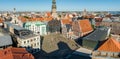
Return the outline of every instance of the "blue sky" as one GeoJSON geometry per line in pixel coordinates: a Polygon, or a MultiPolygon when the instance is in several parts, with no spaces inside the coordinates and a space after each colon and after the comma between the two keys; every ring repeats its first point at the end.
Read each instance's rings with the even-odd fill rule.
{"type": "MultiPolygon", "coordinates": [[[[120,11],[120,0],[57,0],[57,10],[60,11],[82,11],[83,9],[87,9],[89,11],[120,11]]],[[[17,11],[51,11],[52,0],[0,0],[0,11],[10,11],[14,9],[12,8],[16,8],[17,11]]]]}

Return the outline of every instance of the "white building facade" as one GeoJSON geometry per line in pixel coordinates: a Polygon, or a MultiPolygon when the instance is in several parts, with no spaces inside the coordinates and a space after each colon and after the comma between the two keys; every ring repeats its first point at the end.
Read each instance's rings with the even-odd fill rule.
{"type": "Polygon", "coordinates": [[[26,22],[23,26],[24,28],[29,30],[33,31],[34,34],[41,35],[46,35],[47,33],[47,24],[43,22],[37,21],[33,22],[26,22]]]}
{"type": "Polygon", "coordinates": [[[20,47],[25,47],[29,49],[26,49],[32,53],[35,53],[39,51],[40,49],[40,36],[38,35],[31,35],[25,38],[17,37],[17,42],[18,42],[17,46],[20,47]]]}

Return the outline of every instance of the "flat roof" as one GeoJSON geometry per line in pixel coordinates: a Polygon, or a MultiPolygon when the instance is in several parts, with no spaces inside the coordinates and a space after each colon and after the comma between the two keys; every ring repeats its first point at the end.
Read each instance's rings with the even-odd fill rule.
{"type": "Polygon", "coordinates": [[[0,32],[0,47],[10,45],[14,44],[13,43],[11,37],[9,34],[0,32]]]}
{"type": "Polygon", "coordinates": [[[31,34],[30,35],[22,36],[17,36],[22,39],[26,39],[38,36],[40,35],[31,34]]]}
{"type": "Polygon", "coordinates": [[[3,22],[6,24],[9,26],[10,26],[17,30],[21,30],[26,29],[17,25],[15,25],[9,22],[3,22]]]}

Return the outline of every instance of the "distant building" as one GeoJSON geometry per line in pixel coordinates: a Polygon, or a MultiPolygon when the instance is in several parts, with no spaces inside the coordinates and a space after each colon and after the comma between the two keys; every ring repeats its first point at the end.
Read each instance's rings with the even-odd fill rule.
{"type": "MultiPolygon", "coordinates": [[[[2,49],[12,46],[13,43],[12,40],[11,36],[7,33],[1,33],[4,31],[0,32],[0,49],[2,49]]],[[[0,30],[1,30],[1,29],[0,28],[0,30]]]]}
{"type": "Polygon", "coordinates": [[[98,27],[99,27],[103,19],[102,17],[96,17],[94,18],[95,20],[95,26],[98,27]]]}
{"type": "Polygon", "coordinates": [[[93,29],[88,19],[86,19],[82,20],[74,21],[72,24],[72,30],[75,36],[80,37],[84,36],[84,35],[88,34],[93,31],[93,29]]]}
{"type": "Polygon", "coordinates": [[[28,48],[28,50],[30,50],[31,53],[35,53],[35,52],[38,52],[40,48],[40,35],[36,35],[32,33],[30,30],[25,29],[16,25],[14,25],[8,22],[4,22],[4,27],[9,30],[8,30],[11,33],[11,35],[15,44],[14,45],[17,45],[17,47],[25,47],[28,48]],[[29,48],[30,48],[30,49],[29,48]],[[31,49],[32,48],[32,49],[31,49]]]}
{"type": "Polygon", "coordinates": [[[8,49],[0,50],[0,59],[34,59],[34,56],[31,54],[27,52],[25,48],[6,48],[8,49]]]}
{"type": "Polygon", "coordinates": [[[9,22],[14,24],[22,27],[22,23],[23,24],[18,18],[18,15],[12,15],[11,18],[12,16],[12,20],[9,22]]]}
{"type": "Polygon", "coordinates": [[[5,16],[7,17],[3,17],[4,21],[10,22],[11,20],[12,22],[12,17],[10,16],[5,16]]]}
{"type": "Polygon", "coordinates": [[[111,18],[107,17],[104,17],[102,21],[103,22],[112,22],[111,18]]]}
{"type": "Polygon", "coordinates": [[[46,35],[47,33],[47,23],[38,21],[34,21],[32,22],[28,22],[24,23],[23,27],[29,30],[33,31],[34,34],[41,35],[46,35]]]}
{"type": "Polygon", "coordinates": [[[86,16],[87,14],[87,10],[85,8],[82,14],[82,16],[86,16]]]}
{"type": "Polygon", "coordinates": [[[17,25],[22,26],[22,22],[18,19],[18,15],[16,15],[16,8],[13,8],[13,14],[11,16],[12,18],[13,19],[9,22],[14,24],[17,25]]]}
{"type": "Polygon", "coordinates": [[[119,31],[120,27],[120,22],[105,22],[105,21],[101,23],[101,26],[106,26],[111,28],[111,34],[113,34],[120,35],[120,29],[119,31]]]}

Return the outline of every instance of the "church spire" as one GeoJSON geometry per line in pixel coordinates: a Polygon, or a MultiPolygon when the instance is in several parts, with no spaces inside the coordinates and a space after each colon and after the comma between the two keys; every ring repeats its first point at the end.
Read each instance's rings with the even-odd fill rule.
{"type": "Polygon", "coordinates": [[[55,17],[57,17],[57,12],[56,11],[57,7],[56,4],[56,0],[52,0],[52,9],[51,13],[52,11],[52,16],[55,17]]]}
{"type": "Polygon", "coordinates": [[[85,10],[84,8],[83,15],[84,16],[88,15],[87,14],[86,8],[85,10]]]}
{"type": "Polygon", "coordinates": [[[13,12],[16,13],[16,8],[13,8],[13,12]]]}

